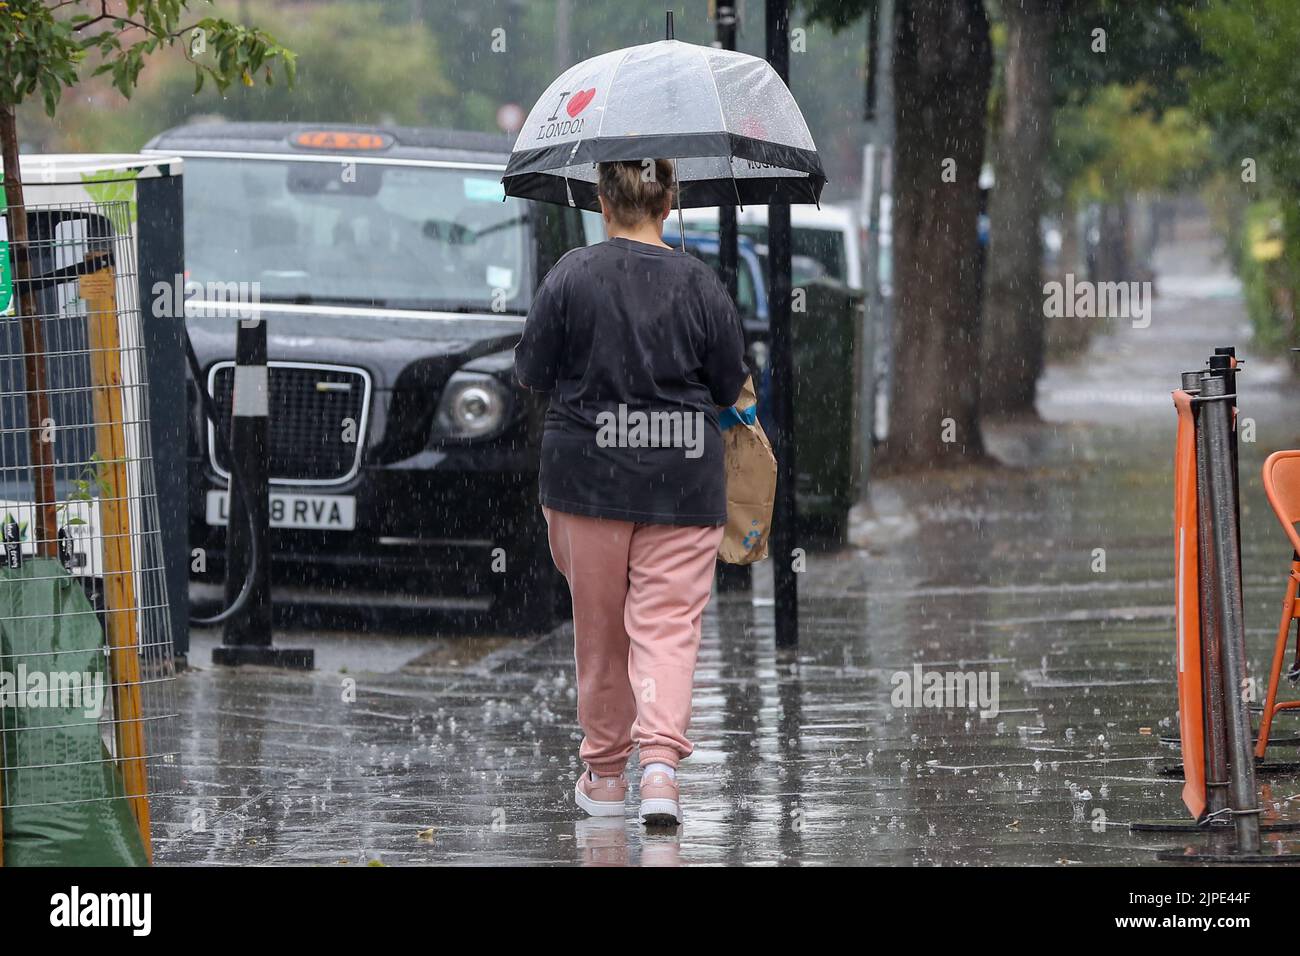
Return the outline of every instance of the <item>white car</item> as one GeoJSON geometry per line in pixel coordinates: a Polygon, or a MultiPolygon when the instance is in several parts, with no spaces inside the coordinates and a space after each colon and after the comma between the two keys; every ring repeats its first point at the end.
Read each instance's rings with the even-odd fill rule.
{"type": "MultiPolygon", "coordinates": [[[[792,253],[798,257],[806,257],[819,263],[826,275],[856,289],[863,289],[862,261],[856,213],[845,207],[823,204],[820,208],[809,205],[791,205],[792,253]]],[[[767,243],[767,206],[751,206],[736,210],[739,232],[762,244],[767,243]]],[[[682,210],[681,214],[687,231],[715,232],[718,227],[718,214],[716,206],[682,210]]],[[[665,231],[676,234],[677,211],[673,210],[665,226],[665,231]]]]}

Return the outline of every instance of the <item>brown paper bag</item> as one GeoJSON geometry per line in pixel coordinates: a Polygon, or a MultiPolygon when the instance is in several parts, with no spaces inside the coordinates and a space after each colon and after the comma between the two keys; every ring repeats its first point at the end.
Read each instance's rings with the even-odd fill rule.
{"type": "Polygon", "coordinates": [[[757,401],[752,378],[747,378],[735,406],[720,411],[719,419],[723,437],[727,508],[727,522],[719,553],[719,559],[730,564],[747,565],[767,557],[777,476],[777,464],[770,444],[757,418],[757,401]]]}

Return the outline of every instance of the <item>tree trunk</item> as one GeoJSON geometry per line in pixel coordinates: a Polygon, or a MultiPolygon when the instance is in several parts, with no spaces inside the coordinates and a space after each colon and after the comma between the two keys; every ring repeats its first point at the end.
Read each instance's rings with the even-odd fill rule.
{"type": "Polygon", "coordinates": [[[1050,75],[1051,41],[1059,13],[1058,0],[1010,0],[1001,7],[1007,28],[1004,103],[994,151],[996,180],[990,200],[989,258],[982,345],[981,406],[986,415],[1035,415],[1036,385],[1044,367],[1046,322],[1043,306],[1042,275],[1042,247],[1039,225],[1045,206],[1043,174],[1050,146],[1053,111],[1050,75]]]}
{"type": "Polygon", "coordinates": [[[33,481],[34,520],[29,530],[40,556],[57,557],[56,496],[53,441],[42,441],[47,423],[52,423],[47,392],[45,350],[42,324],[29,282],[30,272],[26,210],[22,186],[15,109],[12,105],[0,105],[0,159],[3,163],[5,201],[9,211],[7,218],[11,253],[16,313],[20,320],[24,354],[25,394],[30,462],[33,481]]]}
{"type": "Polygon", "coordinates": [[[1129,221],[1128,196],[1122,196],[1114,201],[1101,205],[1097,262],[1097,275],[1093,278],[1098,282],[1112,282],[1129,281],[1134,278],[1131,272],[1131,258],[1129,250],[1129,221]]]}
{"type": "MultiPolygon", "coordinates": [[[[1088,321],[1075,317],[1057,316],[1045,319],[1045,342],[1044,355],[1045,361],[1070,359],[1076,357],[1084,351],[1089,341],[1092,330],[1088,321]]],[[[1050,280],[1064,283],[1066,274],[1073,273],[1077,279],[1087,276],[1081,260],[1081,242],[1079,224],[1079,214],[1072,208],[1067,208],[1061,219],[1061,246],[1056,267],[1049,276],[1050,280]]]]}
{"type": "Polygon", "coordinates": [[[952,0],[942,3],[902,0],[897,7],[894,70],[896,98],[895,186],[893,212],[896,312],[890,434],[881,451],[885,466],[898,471],[974,462],[985,458],[979,426],[979,257],[977,227],[980,198],[978,182],[984,151],[986,109],[992,62],[989,23],[981,0],[952,0]]]}

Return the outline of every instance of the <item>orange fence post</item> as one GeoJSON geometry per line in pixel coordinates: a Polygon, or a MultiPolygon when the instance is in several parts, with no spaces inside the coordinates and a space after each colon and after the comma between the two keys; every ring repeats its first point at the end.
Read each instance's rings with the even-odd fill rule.
{"type": "Polygon", "coordinates": [[[115,735],[125,786],[148,858],[152,860],[151,838],[137,640],[138,607],[136,601],[131,535],[120,335],[118,325],[114,272],[110,264],[80,278],[80,296],[86,301],[96,428],[96,449],[103,492],[99,498],[103,539],[103,571],[111,678],[114,697],[115,735]]]}

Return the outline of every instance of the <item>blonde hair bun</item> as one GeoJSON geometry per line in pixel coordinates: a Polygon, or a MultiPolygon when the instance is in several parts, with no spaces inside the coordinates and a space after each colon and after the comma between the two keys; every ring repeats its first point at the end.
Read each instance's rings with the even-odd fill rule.
{"type": "Polygon", "coordinates": [[[663,213],[667,201],[676,199],[676,185],[673,162],[666,159],[650,159],[640,160],[604,162],[598,164],[598,190],[615,222],[624,227],[633,227],[648,219],[658,219],[663,213]]]}

